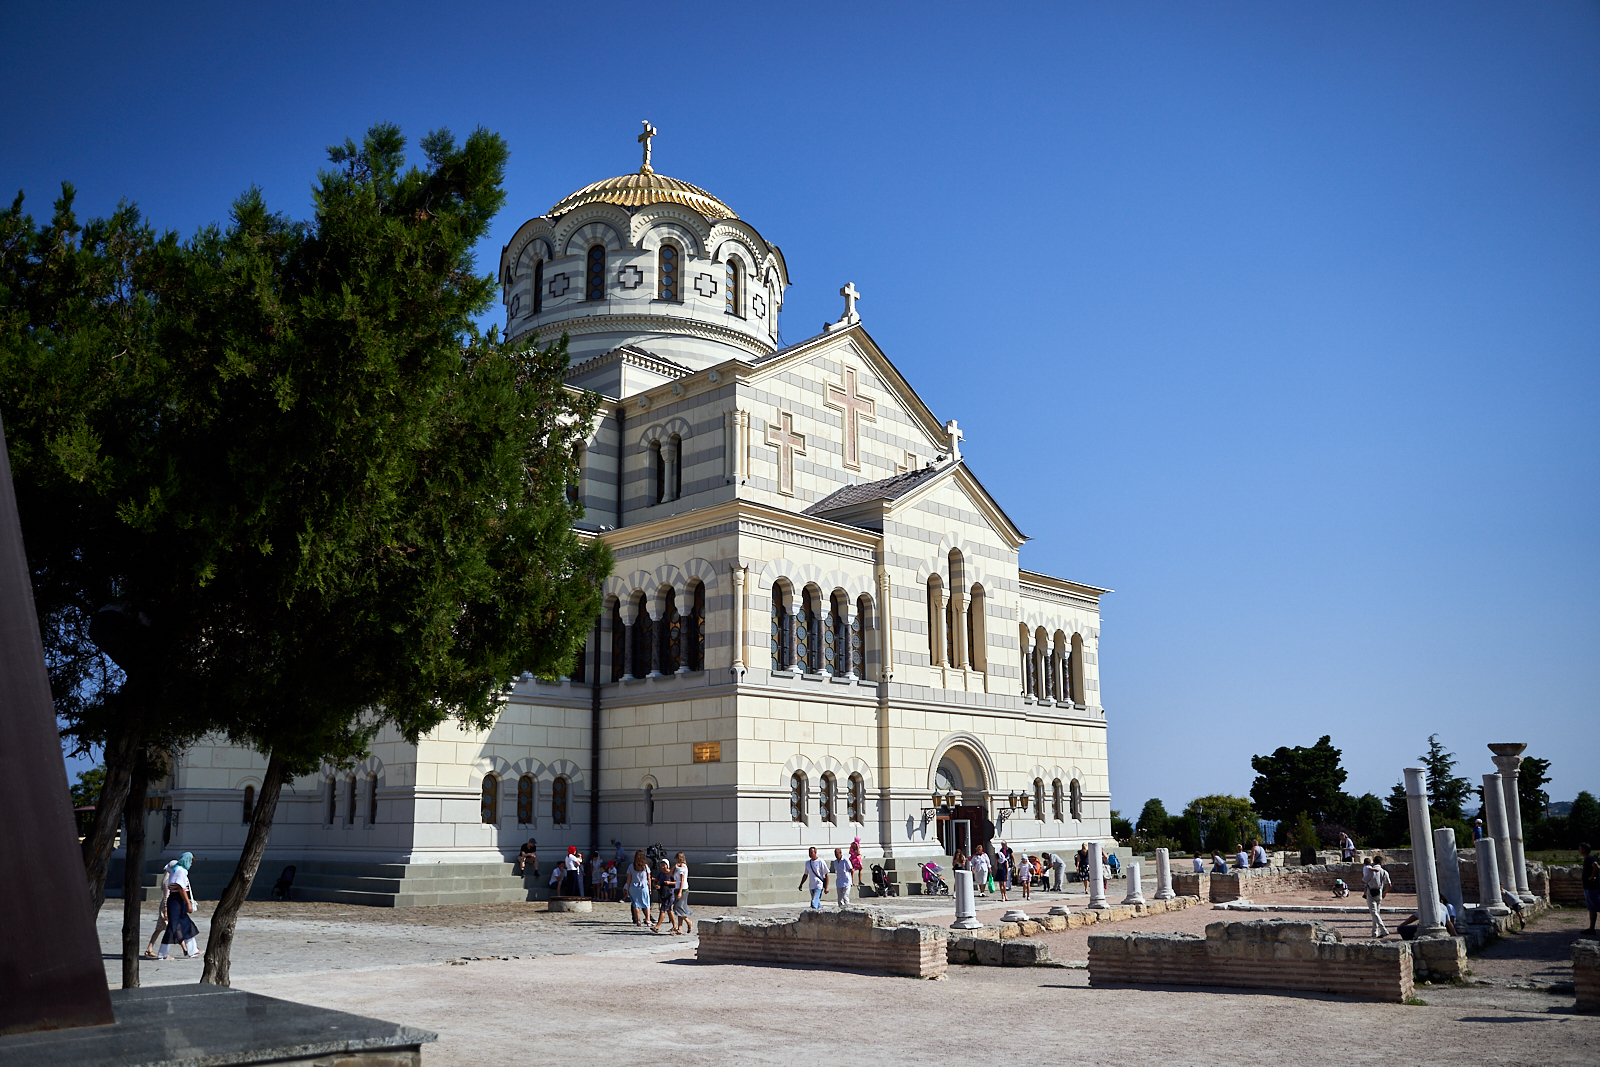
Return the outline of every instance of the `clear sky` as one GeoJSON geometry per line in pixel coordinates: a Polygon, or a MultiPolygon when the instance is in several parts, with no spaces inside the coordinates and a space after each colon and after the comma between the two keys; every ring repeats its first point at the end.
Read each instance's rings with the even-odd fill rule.
{"type": "Polygon", "coordinates": [[[782,333],[797,342],[840,313],[839,286],[854,281],[866,326],[941,418],[960,419],[969,464],[1028,535],[1024,566],[1116,589],[1105,599],[1101,659],[1115,805],[1133,814],[1152,795],[1175,807],[1202,793],[1248,791],[1250,755],[1333,735],[1356,791],[1386,792],[1436,731],[1473,777],[1492,770],[1485,743],[1516,739],[1553,762],[1553,799],[1600,790],[1600,568],[1596,557],[1600,450],[1600,9],[1593,4],[800,5],[39,4],[9,0],[0,52],[0,190],[25,189],[38,215],[63,178],[78,184],[82,214],[104,214],[123,196],[182,233],[225,216],[231,198],[256,183],[276,208],[304,217],[325,147],[387,119],[416,139],[431,127],[496,129],[510,142],[509,202],[481,259],[488,272],[513,229],[584,183],[637,169],[639,120],[654,122],[656,169],[712,190],[784,250],[792,275],[782,333]]]}

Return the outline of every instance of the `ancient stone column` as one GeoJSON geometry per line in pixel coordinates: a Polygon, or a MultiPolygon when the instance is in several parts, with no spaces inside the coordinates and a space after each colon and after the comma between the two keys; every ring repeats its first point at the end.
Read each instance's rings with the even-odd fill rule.
{"type": "Polygon", "coordinates": [[[1430,814],[1428,810],[1424,768],[1405,768],[1404,775],[1413,848],[1412,864],[1417,894],[1418,938],[1442,936],[1446,933],[1435,862],[1430,814]]]}
{"type": "Polygon", "coordinates": [[[1154,899],[1160,900],[1173,899],[1175,895],[1172,885],[1169,852],[1168,848],[1157,848],[1156,857],[1157,886],[1154,899]]]}
{"type": "Polygon", "coordinates": [[[1487,835],[1494,840],[1500,885],[1508,891],[1515,893],[1515,876],[1512,867],[1512,858],[1501,778],[1499,774],[1483,775],[1485,821],[1488,828],[1487,835]]]}
{"type": "Polygon", "coordinates": [[[1532,894],[1528,881],[1520,812],[1519,787],[1521,754],[1527,744],[1501,743],[1489,745],[1495,765],[1500,769],[1506,816],[1506,825],[1511,847],[1511,863],[1515,885],[1506,885],[1525,903],[1534,903],[1537,898],[1532,894]]]}
{"type": "Polygon", "coordinates": [[[1091,841],[1088,845],[1089,853],[1088,867],[1089,883],[1089,899],[1088,908],[1096,910],[1105,910],[1108,906],[1105,895],[1104,870],[1100,843],[1091,841]]]}
{"type": "Polygon", "coordinates": [[[1442,895],[1455,910],[1458,926],[1465,921],[1465,907],[1454,828],[1442,827],[1433,831],[1436,865],[1439,884],[1442,895]]]}
{"type": "Polygon", "coordinates": [[[1141,876],[1141,864],[1131,862],[1128,866],[1128,890],[1122,903],[1126,905],[1135,904],[1144,904],[1145,900],[1142,893],[1141,876]]]}
{"type": "Polygon", "coordinates": [[[1503,902],[1501,895],[1501,886],[1496,856],[1496,846],[1492,838],[1486,836],[1476,843],[1476,849],[1480,899],[1479,907],[1486,910],[1490,915],[1503,916],[1510,913],[1510,909],[1503,902]]]}
{"type": "Polygon", "coordinates": [[[983,925],[975,918],[975,902],[971,872],[964,870],[953,871],[953,878],[956,914],[956,921],[952,924],[951,929],[976,929],[983,925]]]}

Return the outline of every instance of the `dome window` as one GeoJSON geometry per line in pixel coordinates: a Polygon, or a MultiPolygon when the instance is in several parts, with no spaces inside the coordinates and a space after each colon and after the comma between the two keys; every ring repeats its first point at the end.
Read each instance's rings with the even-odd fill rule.
{"type": "Polygon", "coordinates": [[[681,300],[681,256],[677,248],[669,243],[662,243],[658,255],[659,277],[659,300],[676,301],[681,300]]]}
{"type": "Polygon", "coordinates": [[[601,300],[605,298],[606,249],[602,244],[590,247],[588,254],[588,262],[586,300],[601,300]]]}
{"type": "Polygon", "coordinates": [[[539,315],[542,311],[543,281],[543,259],[535,261],[532,289],[532,315],[539,315]]]}
{"type": "Polygon", "coordinates": [[[729,256],[726,262],[725,279],[726,311],[739,317],[744,317],[743,298],[742,264],[736,256],[729,256]]]}

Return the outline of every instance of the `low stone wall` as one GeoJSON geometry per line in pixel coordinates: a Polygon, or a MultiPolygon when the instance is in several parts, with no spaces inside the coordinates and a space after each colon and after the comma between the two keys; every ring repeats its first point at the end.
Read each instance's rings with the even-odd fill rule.
{"type": "Polygon", "coordinates": [[[1580,940],[1573,943],[1572,958],[1577,1011],[1584,1012],[1600,1012],[1600,941],[1580,940]]]}
{"type": "Polygon", "coordinates": [[[894,921],[871,909],[846,909],[842,911],[807,911],[790,920],[707,919],[699,923],[697,959],[702,962],[763,962],[811,965],[846,970],[866,970],[928,978],[943,976],[947,970],[948,932],[941,928],[894,921]]]}
{"type": "Polygon", "coordinates": [[[1372,941],[1343,942],[1337,933],[1319,922],[1267,920],[1250,922],[1221,922],[1208,924],[1204,939],[1195,935],[1106,933],[1089,936],[1089,973],[1091,986],[1144,984],[1288,990],[1335,993],[1388,1002],[1403,1002],[1415,994],[1411,944],[1404,942],[1372,941]]]}
{"type": "Polygon", "coordinates": [[[1585,901],[1581,880],[1581,866],[1570,866],[1562,867],[1553,866],[1545,868],[1547,878],[1549,900],[1553,903],[1584,907],[1585,901]]]}
{"type": "MultiPolygon", "coordinates": [[[[1282,893],[1309,891],[1331,892],[1335,878],[1343,878],[1355,894],[1361,891],[1363,868],[1361,864],[1330,864],[1324,865],[1231,870],[1225,874],[1211,874],[1204,876],[1209,882],[1209,901],[1221,903],[1282,893]]],[[[1391,892],[1414,893],[1416,883],[1409,863],[1386,863],[1383,868],[1389,872],[1392,881],[1391,892]]]]}

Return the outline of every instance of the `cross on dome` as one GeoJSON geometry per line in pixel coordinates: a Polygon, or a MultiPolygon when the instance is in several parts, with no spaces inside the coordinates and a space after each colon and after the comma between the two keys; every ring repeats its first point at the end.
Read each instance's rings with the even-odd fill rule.
{"type": "Polygon", "coordinates": [[[651,139],[658,133],[657,129],[650,124],[649,120],[642,120],[643,131],[637,138],[638,142],[643,145],[643,159],[640,174],[653,174],[651,163],[651,139]]]}

